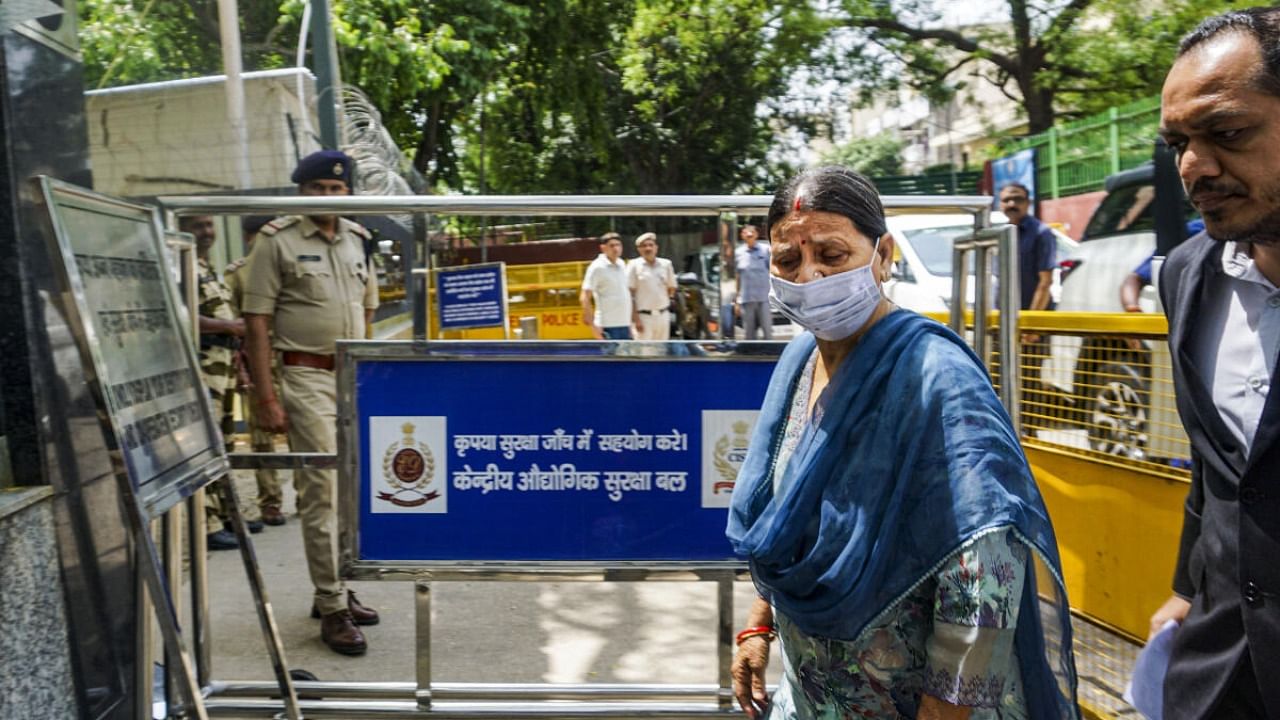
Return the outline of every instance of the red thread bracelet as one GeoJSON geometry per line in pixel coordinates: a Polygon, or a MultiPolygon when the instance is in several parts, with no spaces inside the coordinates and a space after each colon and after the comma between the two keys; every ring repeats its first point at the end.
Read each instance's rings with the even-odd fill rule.
{"type": "Polygon", "coordinates": [[[772,641],[776,636],[776,628],[772,626],[756,626],[749,627],[736,634],[736,644],[740,645],[748,638],[760,636],[765,636],[767,640],[772,641]]]}

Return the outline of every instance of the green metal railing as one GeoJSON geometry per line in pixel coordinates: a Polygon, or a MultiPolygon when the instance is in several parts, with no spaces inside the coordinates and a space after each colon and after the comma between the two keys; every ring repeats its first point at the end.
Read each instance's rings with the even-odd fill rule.
{"type": "Polygon", "coordinates": [[[972,195],[978,192],[978,185],[982,175],[982,171],[959,171],[932,174],[901,176],[877,176],[872,179],[881,195],[972,195]]]}
{"type": "Polygon", "coordinates": [[[1156,96],[1111,108],[1108,112],[1057,126],[1045,132],[1009,143],[1001,154],[1007,154],[1031,148],[1037,149],[1038,158],[1038,186],[1046,197],[1055,198],[1103,189],[1105,178],[1114,173],[1140,165],[1150,160],[1160,114],[1160,98],[1156,96]]]}

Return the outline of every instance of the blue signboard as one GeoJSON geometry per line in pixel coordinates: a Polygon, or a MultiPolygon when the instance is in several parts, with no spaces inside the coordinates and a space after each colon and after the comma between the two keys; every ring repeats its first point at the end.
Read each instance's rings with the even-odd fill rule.
{"type": "Polygon", "coordinates": [[[357,562],[432,561],[718,561],[735,559],[724,534],[729,498],[774,364],[773,357],[595,358],[577,356],[529,358],[500,357],[425,357],[356,360],[353,373],[359,485],[357,562]]]}
{"type": "Polygon", "coordinates": [[[1036,158],[1034,149],[1028,149],[991,161],[993,191],[996,198],[992,205],[996,210],[1000,207],[998,198],[1001,190],[1008,184],[1015,183],[1022,185],[1028,190],[1029,197],[1034,201],[1037,196],[1036,158]]]}
{"type": "Polygon", "coordinates": [[[445,330],[490,327],[507,327],[507,296],[505,278],[505,267],[502,262],[476,265],[441,268],[435,271],[437,304],[440,329],[445,330]]]}

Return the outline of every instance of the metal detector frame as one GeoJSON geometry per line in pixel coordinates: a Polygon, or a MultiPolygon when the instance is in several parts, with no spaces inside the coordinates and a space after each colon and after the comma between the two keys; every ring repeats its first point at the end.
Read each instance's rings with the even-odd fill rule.
{"type": "MultiPolygon", "coordinates": [[[[339,514],[339,552],[347,579],[409,581],[414,582],[417,650],[414,682],[301,682],[298,690],[322,694],[326,699],[301,702],[307,717],[538,718],[697,718],[738,716],[731,689],[733,581],[747,577],[745,563],[508,563],[354,564],[358,516],[353,499],[359,491],[354,465],[352,386],[354,348],[406,348],[416,343],[340,343],[337,369],[339,394],[339,456],[319,454],[238,454],[231,459],[235,468],[339,467],[339,493],[346,502],[339,514]],[[435,683],[431,682],[430,617],[432,582],[453,580],[526,581],[619,581],[688,580],[717,582],[717,629],[718,683],[700,685],[435,683]]],[[[160,198],[161,203],[178,215],[305,214],[367,214],[400,213],[466,215],[595,216],[707,216],[731,219],[721,228],[735,228],[734,214],[766,215],[772,196],[416,196],[279,197],[175,196],[160,198]]],[[[281,708],[273,684],[259,681],[212,681],[209,705],[214,714],[270,716],[281,708]]],[[[886,196],[881,198],[887,214],[970,214],[976,233],[989,225],[990,196],[886,196]]],[[[428,268],[412,268],[408,274],[425,300],[428,268]]],[[[414,317],[419,342],[424,341],[425,317],[414,317]]],[[[425,302],[415,302],[415,314],[425,313],[425,302]]]]}

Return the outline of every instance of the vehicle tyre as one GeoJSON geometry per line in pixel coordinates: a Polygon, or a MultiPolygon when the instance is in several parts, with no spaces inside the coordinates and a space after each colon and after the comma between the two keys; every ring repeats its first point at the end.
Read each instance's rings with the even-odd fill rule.
{"type": "Polygon", "coordinates": [[[1147,382],[1137,370],[1127,364],[1111,362],[1100,365],[1095,376],[1087,412],[1087,425],[1091,449],[1096,451],[1136,460],[1145,460],[1148,441],[1149,408],[1147,382]]]}

